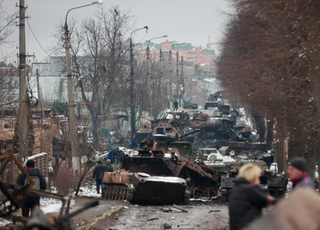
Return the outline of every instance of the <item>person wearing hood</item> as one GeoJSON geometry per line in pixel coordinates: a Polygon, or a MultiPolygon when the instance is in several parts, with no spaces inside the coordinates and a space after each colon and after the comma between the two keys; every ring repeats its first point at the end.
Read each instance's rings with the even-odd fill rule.
{"type": "Polygon", "coordinates": [[[312,180],[307,174],[306,171],[305,162],[304,158],[300,157],[296,157],[291,160],[290,160],[288,164],[287,173],[292,183],[293,184],[292,189],[303,186],[308,186],[314,188],[315,188],[314,182],[312,180]]]}
{"type": "MultiPolygon", "coordinates": [[[[31,178],[35,183],[35,184],[33,188],[34,189],[46,190],[47,185],[45,179],[41,173],[40,170],[35,168],[35,162],[32,160],[28,160],[26,164],[26,170],[29,175],[31,178]]],[[[25,217],[29,217],[30,208],[32,210],[36,205],[40,206],[40,196],[28,196],[22,207],[22,216],[25,217]]],[[[17,183],[19,185],[25,186],[29,184],[29,181],[27,177],[24,173],[21,173],[18,178],[17,183]]]]}
{"type": "Polygon", "coordinates": [[[268,195],[259,187],[260,181],[260,177],[262,170],[257,166],[253,164],[249,163],[241,167],[237,176],[233,189],[231,190],[231,194],[229,198],[229,202],[230,230],[239,230],[244,228],[250,224],[254,220],[262,215],[262,208],[273,202],[274,200],[273,196],[268,195]]]}

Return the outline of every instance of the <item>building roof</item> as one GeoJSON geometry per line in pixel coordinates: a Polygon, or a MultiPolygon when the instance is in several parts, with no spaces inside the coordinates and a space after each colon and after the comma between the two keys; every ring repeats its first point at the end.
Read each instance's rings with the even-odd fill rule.
{"type": "MultiPolygon", "coordinates": [[[[182,43],[168,42],[172,44],[172,49],[175,50],[193,50],[195,47],[190,43],[182,43]]],[[[147,50],[148,42],[143,42],[145,43],[137,43],[135,44],[135,48],[140,51],[145,51],[147,50]]],[[[158,44],[150,42],[149,45],[150,52],[152,50],[160,50],[161,44],[158,44]]]]}
{"type": "Polygon", "coordinates": [[[190,44],[192,43],[174,43],[173,46],[173,48],[171,49],[176,50],[193,50],[194,48],[195,47],[190,44]]]}
{"type": "Polygon", "coordinates": [[[208,55],[216,56],[215,55],[215,50],[204,49],[203,51],[202,49],[202,52],[208,55]]]}

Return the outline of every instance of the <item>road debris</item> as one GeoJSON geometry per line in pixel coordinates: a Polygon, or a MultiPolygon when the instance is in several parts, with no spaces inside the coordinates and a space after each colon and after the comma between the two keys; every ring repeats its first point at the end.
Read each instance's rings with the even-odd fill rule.
{"type": "Polygon", "coordinates": [[[188,211],[175,204],[173,204],[173,207],[182,211],[183,212],[187,213],[188,211]]]}

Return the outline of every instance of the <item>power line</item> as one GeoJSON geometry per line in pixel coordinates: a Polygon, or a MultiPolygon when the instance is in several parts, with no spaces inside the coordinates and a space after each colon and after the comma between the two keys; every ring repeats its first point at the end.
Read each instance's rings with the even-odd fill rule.
{"type": "Polygon", "coordinates": [[[31,31],[34,37],[41,48],[48,56],[50,56],[45,50],[42,46],[38,40],[31,27],[28,20],[26,20],[29,28],[31,31]]]}

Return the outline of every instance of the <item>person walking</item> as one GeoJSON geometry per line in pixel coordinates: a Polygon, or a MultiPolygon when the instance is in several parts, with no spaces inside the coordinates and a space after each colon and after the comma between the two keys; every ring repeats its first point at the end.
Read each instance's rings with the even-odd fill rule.
{"type": "Polygon", "coordinates": [[[111,164],[111,160],[109,159],[107,159],[106,163],[101,165],[101,171],[102,175],[101,179],[103,179],[104,173],[105,172],[113,172],[113,168],[111,164]]]}
{"type": "MultiPolygon", "coordinates": [[[[35,183],[35,184],[33,188],[34,189],[46,190],[47,185],[45,179],[41,173],[39,169],[35,169],[35,162],[32,160],[28,160],[26,164],[27,169],[26,170],[29,175],[31,178],[35,183]]],[[[22,216],[25,217],[29,217],[29,213],[36,205],[40,206],[40,196],[28,196],[22,207],[22,216]]],[[[29,184],[30,183],[28,178],[27,177],[24,173],[21,173],[18,178],[17,183],[19,185],[25,186],[29,184]]]]}
{"type": "Polygon", "coordinates": [[[99,161],[96,163],[98,164],[94,169],[93,173],[92,178],[95,178],[96,182],[96,188],[97,194],[100,194],[100,190],[102,177],[102,163],[103,162],[99,161]]]}
{"type": "Polygon", "coordinates": [[[305,159],[301,157],[296,157],[291,160],[290,160],[288,164],[287,173],[290,179],[290,180],[293,184],[292,190],[293,189],[303,186],[308,186],[314,188],[315,188],[314,182],[312,180],[307,174],[306,171],[305,163],[305,159]]]}
{"type": "Polygon", "coordinates": [[[179,104],[177,100],[175,100],[174,105],[174,111],[177,111],[178,109],[179,104]]]}
{"type": "Polygon", "coordinates": [[[229,202],[230,230],[239,230],[245,227],[262,214],[262,208],[266,206],[275,200],[272,196],[268,195],[258,186],[260,183],[260,177],[262,170],[257,166],[253,164],[249,163],[241,167],[237,176],[234,187],[231,191],[231,194],[229,198],[229,202]]]}
{"type": "Polygon", "coordinates": [[[116,147],[112,150],[111,155],[112,157],[111,162],[114,164],[119,164],[119,149],[120,148],[116,147]]]}

